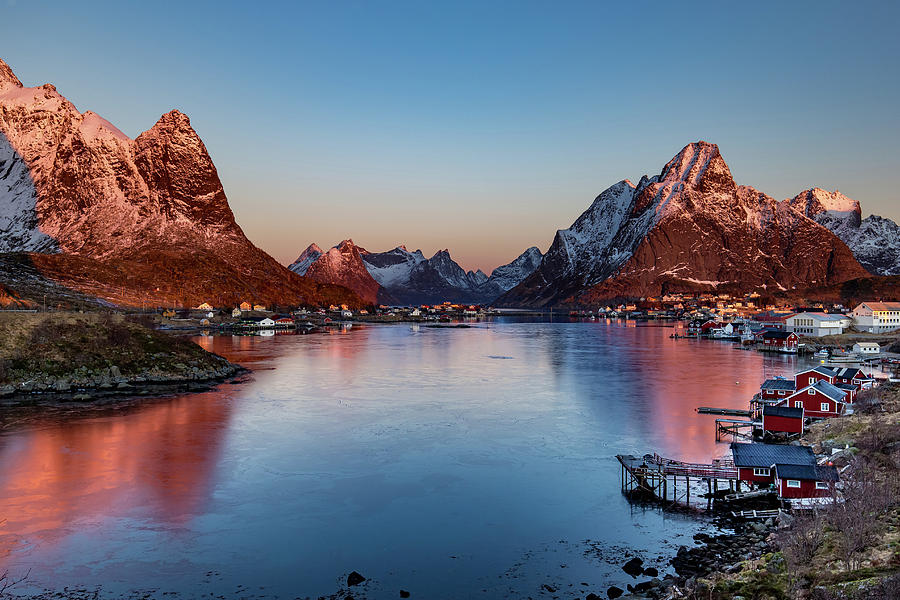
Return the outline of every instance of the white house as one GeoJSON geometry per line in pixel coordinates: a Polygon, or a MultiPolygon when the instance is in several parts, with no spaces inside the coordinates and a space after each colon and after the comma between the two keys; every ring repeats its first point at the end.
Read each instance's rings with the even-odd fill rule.
{"type": "Polygon", "coordinates": [[[795,333],[799,335],[822,336],[841,334],[851,324],[852,320],[845,315],[814,312],[803,312],[788,317],[785,321],[785,327],[786,331],[795,333]]]}
{"type": "Polygon", "coordinates": [[[415,308],[409,313],[410,315],[411,316],[416,317],[421,316],[421,312],[419,308],[415,308]]]}
{"type": "Polygon", "coordinates": [[[880,353],[880,345],[876,342],[858,342],[853,345],[853,352],[855,353],[867,355],[875,355],[880,353]]]}
{"type": "Polygon", "coordinates": [[[241,316],[242,312],[241,308],[234,308],[231,314],[233,318],[237,318],[241,316]]]}
{"type": "Polygon", "coordinates": [[[863,302],[853,309],[853,318],[856,326],[859,330],[874,333],[881,333],[900,329],[900,302],[863,302]]]}
{"type": "Polygon", "coordinates": [[[260,319],[257,323],[258,327],[263,328],[271,328],[275,327],[275,321],[272,319],[267,317],[260,319]]]}
{"type": "Polygon", "coordinates": [[[342,309],[340,313],[341,317],[348,318],[353,316],[353,312],[347,309],[342,309]]]}

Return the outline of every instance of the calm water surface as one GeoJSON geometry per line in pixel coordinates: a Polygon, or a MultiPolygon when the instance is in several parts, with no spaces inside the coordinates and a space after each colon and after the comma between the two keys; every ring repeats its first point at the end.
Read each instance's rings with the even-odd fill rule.
{"type": "Polygon", "coordinates": [[[124,408],[5,417],[0,447],[0,568],[31,575],[21,592],[68,586],[97,587],[111,596],[138,589],[198,596],[210,593],[291,597],[332,593],[351,569],[370,577],[369,597],[395,597],[401,587],[421,598],[537,596],[543,583],[602,593],[608,585],[633,582],[619,567],[632,550],[661,568],[678,547],[712,525],[692,515],[631,507],[621,494],[616,454],[653,452],[704,462],[728,449],[714,441],[713,419],[694,413],[698,405],[744,408],[764,376],[794,373],[799,358],[735,350],[726,342],[669,339],[672,329],[631,324],[498,322],[453,330],[410,326],[371,326],[323,335],[259,337],[202,337],[197,343],[255,370],[250,382],[201,394],[151,401],[124,408]]]}

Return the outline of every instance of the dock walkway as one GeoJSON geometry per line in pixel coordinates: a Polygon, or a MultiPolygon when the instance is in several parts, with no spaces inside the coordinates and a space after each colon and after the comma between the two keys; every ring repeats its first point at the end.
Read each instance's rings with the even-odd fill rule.
{"type": "Polygon", "coordinates": [[[654,454],[649,454],[642,457],[635,457],[631,455],[619,455],[615,456],[622,466],[622,480],[623,490],[630,492],[636,491],[650,494],[660,500],[669,500],[669,486],[671,482],[673,502],[681,498],[678,493],[678,480],[683,479],[683,497],[690,504],[691,479],[706,481],[710,497],[719,489],[718,484],[719,480],[729,481],[729,488],[733,488],[738,480],[738,470],[731,461],[721,460],[709,464],[684,462],[670,459],[654,454]]]}

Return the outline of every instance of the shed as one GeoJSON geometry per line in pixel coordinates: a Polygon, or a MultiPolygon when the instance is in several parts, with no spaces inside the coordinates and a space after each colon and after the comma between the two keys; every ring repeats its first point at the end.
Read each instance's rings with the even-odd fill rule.
{"type": "Polygon", "coordinates": [[[804,412],[802,407],[790,407],[784,406],[764,405],[762,413],[762,426],[764,431],[774,433],[802,433],[804,422],[804,412]]]}
{"type": "Polygon", "coordinates": [[[774,482],[774,474],[772,470],[775,464],[815,464],[815,457],[810,447],[756,443],[735,443],[730,444],[734,462],[739,472],[738,478],[743,481],[758,484],[769,484],[774,482]]]}
{"type": "Polygon", "coordinates": [[[803,465],[775,464],[775,483],[778,495],[783,498],[811,498],[831,495],[833,486],[838,480],[838,474],[835,466],[817,465],[803,465]]]}

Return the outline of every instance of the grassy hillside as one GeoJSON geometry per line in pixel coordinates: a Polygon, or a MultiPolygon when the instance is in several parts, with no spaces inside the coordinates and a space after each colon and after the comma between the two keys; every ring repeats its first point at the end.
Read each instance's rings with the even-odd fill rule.
{"type": "Polygon", "coordinates": [[[14,386],[29,382],[39,390],[48,384],[61,390],[69,386],[99,387],[104,384],[111,385],[137,380],[208,379],[236,371],[236,367],[223,358],[208,352],[191,342],[149,329],[140,323],[127,320],[120,315],[65,313],[0,313],[0,386],[14,386]]]}

